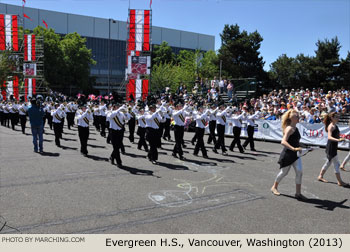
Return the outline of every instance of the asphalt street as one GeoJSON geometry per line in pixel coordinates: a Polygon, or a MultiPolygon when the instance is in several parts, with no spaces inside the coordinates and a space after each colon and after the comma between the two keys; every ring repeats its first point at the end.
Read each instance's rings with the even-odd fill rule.
{"type": "MultiPolygon", "coordinates": [[[[209,159],[193,156],[194,146],[189,142],[194,133],[185,133],[187,148],[184,149],[186,160],[182,161],[171,156],[174,142],[163,142],[163,149],[159,149],[159,165],[154,165],[147,160],[145,152],[137,149],[137,145],[129,142],[126,131],[124,142],[127,151],[122,157],[124,168],[119,168],[115,165],[111,165],[108,159],[113,147],[90,126],[89,154],[86,158],[79,153],[80,146],[76,126],[71,130],[65,128],[61,148],[55,147],[53,131],[45,127],[44,154],[34,153],[30,129],[23,135],[18,125],[15,131],[0,125],[0,228],[2,233],[129,233],[150,234],[173,233],[178,234],[191,233],[264,233],[350,233],[350,189],[337,186],[333,167],[330,167],[325,176],[329,183],[317,182],[317,177],[326,157],[323,149],[318,149],[302,158],[303,176],[302,193],[310,200],[303,202],[295,199],[295,173],[292,169],[279,186],[282,196],[274,196],[270,189],[279,170],[278,158],[282,148],[279,143],[256,142],[256,151],[247,150],[243,155],[236,149],[227,156],[211,152],[212,145],[207,145],[209,159]]],[[[350,182],[350,172],[341,171],[344,182],[350,182]]],[[[348,151],[338,151],[339,160],[343,160],[348,151]]],[[[233,138],[226,138],[226,145],[230,144],[233,138]]]]}

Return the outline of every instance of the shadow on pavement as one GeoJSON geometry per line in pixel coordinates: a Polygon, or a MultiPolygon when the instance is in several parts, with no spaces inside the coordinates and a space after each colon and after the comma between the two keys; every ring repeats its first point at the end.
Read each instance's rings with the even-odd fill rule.
{"type": "MultiPolygon", "coordinates": [[[[348,199],[343,200],[339,202],[327,200],[317,199],[313,198],[309,198],[306,200],[298,200],[304,203],[317,205],[314,207],[330,211],[334,211],[335,207],[336,208],[350,209],[350,207],[348,206],[343,205],[344,203],[348,201],[348,199]]],[[[289,195],[283,194],[280,195],[288,198],[297,199],[294,197],[289,195]]]]}
{"type": "Polygon", "coordinates": [[[106,148],[106,146],[101,146],[97,145],[87,144],[87,146],[94,148],[106,148]]]}
{"type": "Polygon", "coordinates": [[[158,162],[158,166],[162,166],[168,168],[168,169],[177,170],[189,170],[189,168],[185,166],[181,165],[174,164],[168,163],[158,162]]]}
{"type": "Polygon", "coordinates": [[[149,176],[153,176],[158,178],[162,178],[161,177],[157,176],[154,175],[153,172],[154,171],[139,169],[126,166],[123,166],[120,168],[119,169],[127,171],[134,175],[149,176]]]}
{"type": "Polygon", "coordinates": [[[75,139],[71,139],[65,138],[61,138],[62,140],[67,141],[78,141],[75,139]]]}
{"type": "Polygon", "coordinates": [[[62,148],[64,150],[77,150],[77,148],[64,146],[61,145],[60,148],[62,148]]]}
{"type": "Polygon", "coordinates": [[[131,153],[127,153],[127,152],[124,154],[122,155],[129,156],[135,158],[145,158],[148,156],[143,155],[139,155],[131,153]]]}
{"type": "Polygon", "coordinates": [[[86,155],[87,158],[92,159],[96,161],[109,161],[109,159],[107,158],[97,156],[93,155],[88,155],[90,154],[86,155]]]}
{"type": "Polygon", "coordinates": [[[41,156],[44,156],[57,157],[61,155],[58,153],[46,152],[40,153],[41,156]]]}

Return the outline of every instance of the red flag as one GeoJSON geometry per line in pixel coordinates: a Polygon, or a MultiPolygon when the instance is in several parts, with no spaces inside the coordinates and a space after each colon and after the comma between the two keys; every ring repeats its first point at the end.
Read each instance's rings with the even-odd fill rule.
{"type": "Polygon", "coordinates": [[[31,18],[24,13],[23,12],[23,16],[28,19],[32,21],[33,21],[31,18]]]}
{"type": "Polygon", "coordinates": [[[44,21],[46,20],[42,20],[46,28],[47,30],[48,28],[48,24],[44,21]]]}

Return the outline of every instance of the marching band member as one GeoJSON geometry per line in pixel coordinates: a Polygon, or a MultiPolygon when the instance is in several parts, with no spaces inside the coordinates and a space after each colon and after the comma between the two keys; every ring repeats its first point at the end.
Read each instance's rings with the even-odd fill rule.
{"type": "Polygon", "coordinates": [[[128,122],[129,132],[129,139],[131,143],[134,143],[134,134],[135,130],[136,118],[137,111],[136,106],[133,101],[130,101],[129,104],[128,112],[130,116],[127,118],[129,118],[128,122]]]}
{"type": "Polygon", "coordinates": [[[204,141],[203,139],[208,116],[210,112],[209,110],[205,110],[204,112],[204,109],[202,105],[199,105],[197,109],[198,109],[198,111],[195,115],[194,118],[196,121],[196,132],[197,140],[193,155],[198,156],[198,153],[200,149],[204,158],[208,158],[206,149],[204,145],[204,141]]]}
{"type": "MultiPolygon", "coordinates": [[[[53,127],[52,122],[53,119],[51,115],[51,112],[54,108],[54,104],[52,101],[51,103],[47,102],[46,106],[44,107],[45,117],[48,121],[48,123],[50,127],[51,131],[53,127]]],[[[45,126],[45,121],[44,124],[45,126]]]]}
{"type": "Polygon", "coordinates": [[[100,121],[99,123],[100,113],[99,107],[96,103],[93,110],[94,111],[93,113],[94,125],[97,131],[100,131],[100,121]]]}
{"type": "Polygon", "coordinates": [[[93,121],[92,112],[88,109],[87,109],[86,105],[82,105],[81,107],[81,111],[78,110],[76,113],[77,118],[78,130],[79,140],[80,138],[81,147],[80,152],[85,156],[88,154],[87,145],[88,140],[89,136],[89,123],[92,119],[93,121]]]}
{"type": "Polygon", "coordinates": [[[16,121],[17,105],[14,103],[10,103],[9,106],[9,116],[11,123],[12,130],[15,130],[16,121]]]}
{"type": "Polygon", "coordinates": [[[161,112],[160,126],[158,131],[159,137],[158,147],[161,148],[162,142],[161,144],[161,139],[163,135],[165,127],[166,121],[166,117],[164,116],[166,113],[167,112],[166,103],[165,101],[161,101],[159,100],[157,106],[158,107],[160,108],[161,112]]]}
{"type": "Polygon", "coordinates": [[[117,165],[120,169],[122,166],[122,161],[120,157],[120,150],[122,143],[123,133],[124,123],[124,119],[125,115],[121,111],[126,109],[126,105],[120,106],[120,104],[116,104],[114,105],[113,106],[113,112],[109,114],[110,127],[111,131],[111,139],[113,147],[113,151],[111,154],[110,158],[111,164],[115,165],[114,160],[116,160],[117,164],[117,165]]]}
{"type": "Polygon", "coordinates": [[[67,126],[70,131],[71,126],[75,125],[74,124],[74,118],[76,113],[75,112],[74,104],[72,101],[68,103],[65,109],[65,110],[67,117],[67,126]]]}
{"type": "Polygon", "coordinates": [[[24,102],[21,102],[21,103],[18,109],[19,111],[19,116],[21,125],[22,133],[25,134],[26,122],[26,116],[28,108],[24,102]]]}
{"type": "Polygon", "coordinates": [[[107,107],[104,100],[102,98],[101,103],[101,104],[99,107],[100,114],[99,117],[99,121],[101,130],[100,135],[103,137],[107,136],[106,135],[105,131],[106,125],[106,115],[107,107]]]}
{"type": "Polygon", "coordinates": [[[165,104],[165,112],[164,110],[163,116],[165,119],[164,128],[163,139],[166,140],[170,141],[171,140],[170,129],[171,117],[172,113],[172,109],[169,105],[165,104]]]}
{"type": "Polygon", "coordinates": [[[108,144],[112,143],[111,142],[111,136],[110,121],[110,115],[113,111],[113,107],[112,104],[109,104],[108,108],[106,112],[106,126],[108,130],[107,140],[106,138],[107,145],[108,144]]]}
{"type": "Polygon", "coordinates": [[[217,141],[215,135],[216,123],[217,117],[216,119],[216,114],[218,110],[216,107],[215,103],[212,103],[210,107],[212,108],[208,111],[210,111],[209,120],[209,131],[210,131],[207,143],[209,144],[213,141],[214,146],[215,146],[217,141]]]}
{"type": "MultiPolygon", "coordinates": [[[[0,119],[1,125],[3,125],[4,119],[4,113],[3,102],[0,102],[0,119]]],[[[0,99],[1,101],[2,97],[0,94],[0,99]]]]}
{"type": "Polygon", "coordinates": [[[237,108],[234,109],[235,113],[236,114],[231,117],[233,126],[233,132],[234,138],[231,143],[229,150],[232,151],[237,143],[240,153],[244,153],[243,147],[242,147],[240,139],[241,131],[242,124],[241,121],[245,116],[245,112],[241,113],[237,108]]]}
{"type": "Polygon", "coordinates": [[[146,138],[149,143],[150,146],[148,154],[148,158],[152,163],[153,164],[157,164],[158,156],[158,151],[157,149],[159,141],[158,138],[159,138],[159,134],[158,130],[159,130],[161,116],[160,115],[160,109],[156,110],[156,105],[152,104],[148,106],[149,110],[149,112],[145,115],[146,123],[146,138]]]}
{"type": "Polygon", "coordinates": [[[256,151],[255,147],[254,146],[254,140],[253,135],[254,137],[254,132],[255,120],[260,118],[260,112],[259,110],[254,113],[254,109],[251,109],[249,114],[245,119],[247,123],[247,132],[248,136],[246,140],[243,145],[243,147],[245,150],[249,143],[250,145],[251,151],[256,151]]]}
{"type": "Polygon", "coordinates": [[[53,117],[53,125],[55,137],[55,142],[56,146],[61,147],[60,142],[60,138],[62,138],[62,121],[63,121],[66,114],[64,110],[64,106],[62,103],[61,105],[57,104],[55,105],[56,109],[51,112],[51,116],[53,117]]]}
{"type": "Polygon", "coordinates": [[[6,128],[6,124],[9,129],[10,125],[10,107],[9,103],[5,102],[4,107],[3,105],[4,125],[6,128]]]}
{"type": "Polygon", "coordinates": [[[138,127],[137,134],[140,138],[139,137],[138,148],[140,151],[143,145],[145,151],[147,152],[149,151],[148,148],[145,138],[146,130],[146,124],[145,113],[144,108],[140,108],[139,112],[137,116],[138,123],[138,127]]]}
{"type": "Polygon", "coordinates": [[[328,139],[326,147],[327,161],[323,166],[318,177],[319,181],[327,183],[328,181],[325,179],[323,177],[332,162],[333,164],[335,173],[337,180],[339,186],[347,187],[350,185],[342,181],[340,174],[340,169],[339,171],[340,164],[338,160],[337,152],[338,146],[338,142],[344,141],[345,139],[340,137],[340,133],[339,129],[337,125],[340,116],[337,112],[333,112],[326,115],[324,119],[325,129],[328,134],[328,139]]]}
{"type": "Polygon", "coordinates": [[[296,174],[295,183],[296,181],[296,192],[295,197],[299,200],[308,200],[301,193],[302,171],[302,166],[301,159],[296,152],[303,150],[300,147],[300,142],[301,136],[296,125],[299,121],[299,116],[297,111],[293,109],[290,109],[283,115],[282,120],[283,140],[282,138],[281,144],[285,147],[281,153],[278,163],[280,164],[280,171],[277,176],[271,190],[273,194],[279,196],[278,186],[281,181],[288,173],[292,165],[296,174]]]}
{"type": "Polygon", "coordinates": [[[226,156],[227,154],[227,150],[225,146],[225,124],[226,126],[227,119],[230,115],[231,114],[230,107],[225,108],[225,105],[223,101],[219,103],[219,109],[216,114],[216,120],[217,118],[216,124],[217,128],[218,138],[217,142],[213,149],[213,152],[218,154],[217,149],[221,148],[222,152],[222,155],[226,156]]]}
{"type": "Polygon", "coordinates": [[[191,114],[187,112],[186,112],[188,105],[183,106],[181,102],[179,100],[175,106],[176,111],[173,111],[172,115],[175,122],[174,130],[175,140],[175,144],[172,155],[176,158],[178,153],[181,160],[184,160],[182,147],[183,143],[184,129],[185,117],[191,114]]]}

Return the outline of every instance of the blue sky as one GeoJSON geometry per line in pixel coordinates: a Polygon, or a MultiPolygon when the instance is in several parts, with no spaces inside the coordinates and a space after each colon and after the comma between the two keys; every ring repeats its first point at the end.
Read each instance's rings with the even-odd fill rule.
{"type": "MultiPolygon", "coordinates": [[[[266,63],[264,68],[268,70],[270,64],[283,54],[294,57],[299,53],[312,56],[316,48],[315,42],[319,39],[323,40],[326,38],[330,39],[337,36],[342,46],[340,56],[344,59],[350,49],[350,0],[153,0],[152,8],[153,12],[153,25],[207,34],[215,36],[215,50],[219,49],[221,42],[220,35],[225,24],[238,24],[241,28],[250,32],[257,30],[264,38],[260,51],[266,63]]],[[[70,13],[127,21],[128,0],[27,0],[27,7],[39,8],[70,13]]],[[[149,0],[130,0],[130,8],[143,9],[149,7],[149,0]]],[[[22,0],[0,0],[1,3],[21,5],[22,0]]]]}

